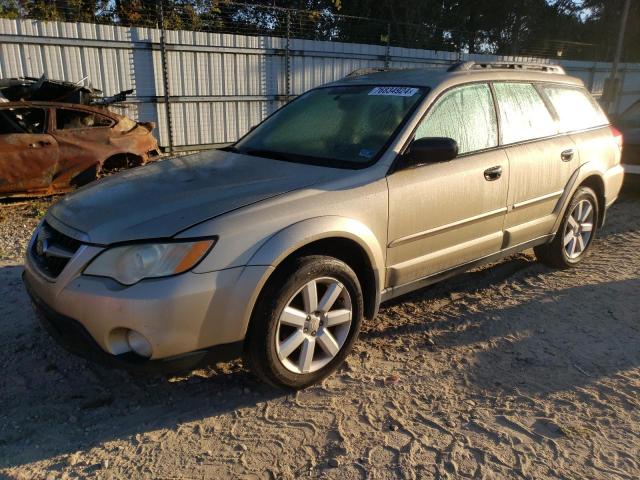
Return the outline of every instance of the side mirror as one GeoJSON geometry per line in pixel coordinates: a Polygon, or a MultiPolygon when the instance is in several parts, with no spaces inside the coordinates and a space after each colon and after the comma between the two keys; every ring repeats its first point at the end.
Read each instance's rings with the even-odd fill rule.
{"type": "Polygon", "coordinates": [[[458,143],[453,139],[445,137],[425,137],[413,141],[403,155],[401,163],[402,168],[410,168],[425,164],[442,162],[454,159],[458,154],[458,143]]]}

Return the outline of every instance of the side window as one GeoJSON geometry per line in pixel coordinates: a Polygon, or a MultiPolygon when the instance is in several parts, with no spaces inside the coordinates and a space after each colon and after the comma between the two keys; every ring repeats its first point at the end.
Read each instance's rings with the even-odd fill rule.
{"type": "Polygon", "coordinates": [[[107,117],[87,111],[66,109],[57,109],[56,114],[56,127],[58,130],[71,129],[80,129],[102,127],[109,127],[113,124],[112,120],[107,117]]]}
{"type": "Polygon", "coordinates": [[[460,154],[476,151],[496,146],[498,142],[497,125],[494,106],[492,100],[490,90],[487,84],[475,84],[456,88],[445,94],[430,110],[426,117],[418,127],[415,138],[434,137],[449,137],[457,141],[460,154]]]}
{"type": "Polygon", "coordinates": [[[40,134],[45,132],[46,120],[45,110],[41,108],[8,108],[4,109],[0,109],[0,134],[10,134],[21,133],[40,134]]]}
{"type": "Polygon", "coordinates": [[[551,102],[559,117],[561,131],[566,132],[599,126],[608,124],[608,120],[600,108],[585,90],[576,88],[549,85],[543,87],[543,90],[551,102]]]}
{"type": "Polygon", "coordinates": [[[503,143],[507,144],[549,136],[558,133],[555,122],[544,102],[532,84],[524,83],[495,83],[494,87],[498,104],[503,143]]]}

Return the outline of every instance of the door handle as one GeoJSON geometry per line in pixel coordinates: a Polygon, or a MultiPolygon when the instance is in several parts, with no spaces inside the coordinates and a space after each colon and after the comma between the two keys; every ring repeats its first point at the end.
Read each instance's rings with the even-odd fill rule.
{"type": "Polygon", "coordinates": [[[500,178],[502,174],[502,167],[500,166],[494,166],[484,171],[484,176],[487,181],[492,181],[496,180],[500,178]]]}
{"type": "Polygon", "coordinates": [[[561,160],[565,162],[571,161],[573,159],[574,155],[574,150],[572,149],[568,149],[561,152],[561,160]]]}

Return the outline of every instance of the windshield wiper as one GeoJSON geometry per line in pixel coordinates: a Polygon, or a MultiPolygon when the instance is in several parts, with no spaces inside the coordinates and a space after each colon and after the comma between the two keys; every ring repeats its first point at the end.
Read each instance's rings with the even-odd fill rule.
{"type": "Polygon", "coordinates": [[[223,147],[218,150],[231,152],[235,153],[239,153],[240,151],[238,148],[233,145],[228,145],[230,146],[223,147]]]}
{"type": "Polygon", "coordinates": [[[262,157],[279,160],[290,161],[292,160],[292,156],[279,152],[263,149],[258,149],[246,148],[244,149],[236,149],[237,153],[242,153],[248,155],[262,157]]]}

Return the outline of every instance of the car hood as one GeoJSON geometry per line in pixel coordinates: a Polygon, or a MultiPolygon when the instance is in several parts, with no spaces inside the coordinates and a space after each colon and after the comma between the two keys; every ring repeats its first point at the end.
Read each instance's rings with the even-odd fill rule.
{"type": "Polygon", "coordinates": [[[193,225],[253,203],[309,186],[341,172],[336,169],[281,161],[215,150],[164,160],[108,177],[67,196],[51,207],[47,216],[85,235],[88,242],[105,245],[119,242],[155,238],[168,238],[193,225]]]}

